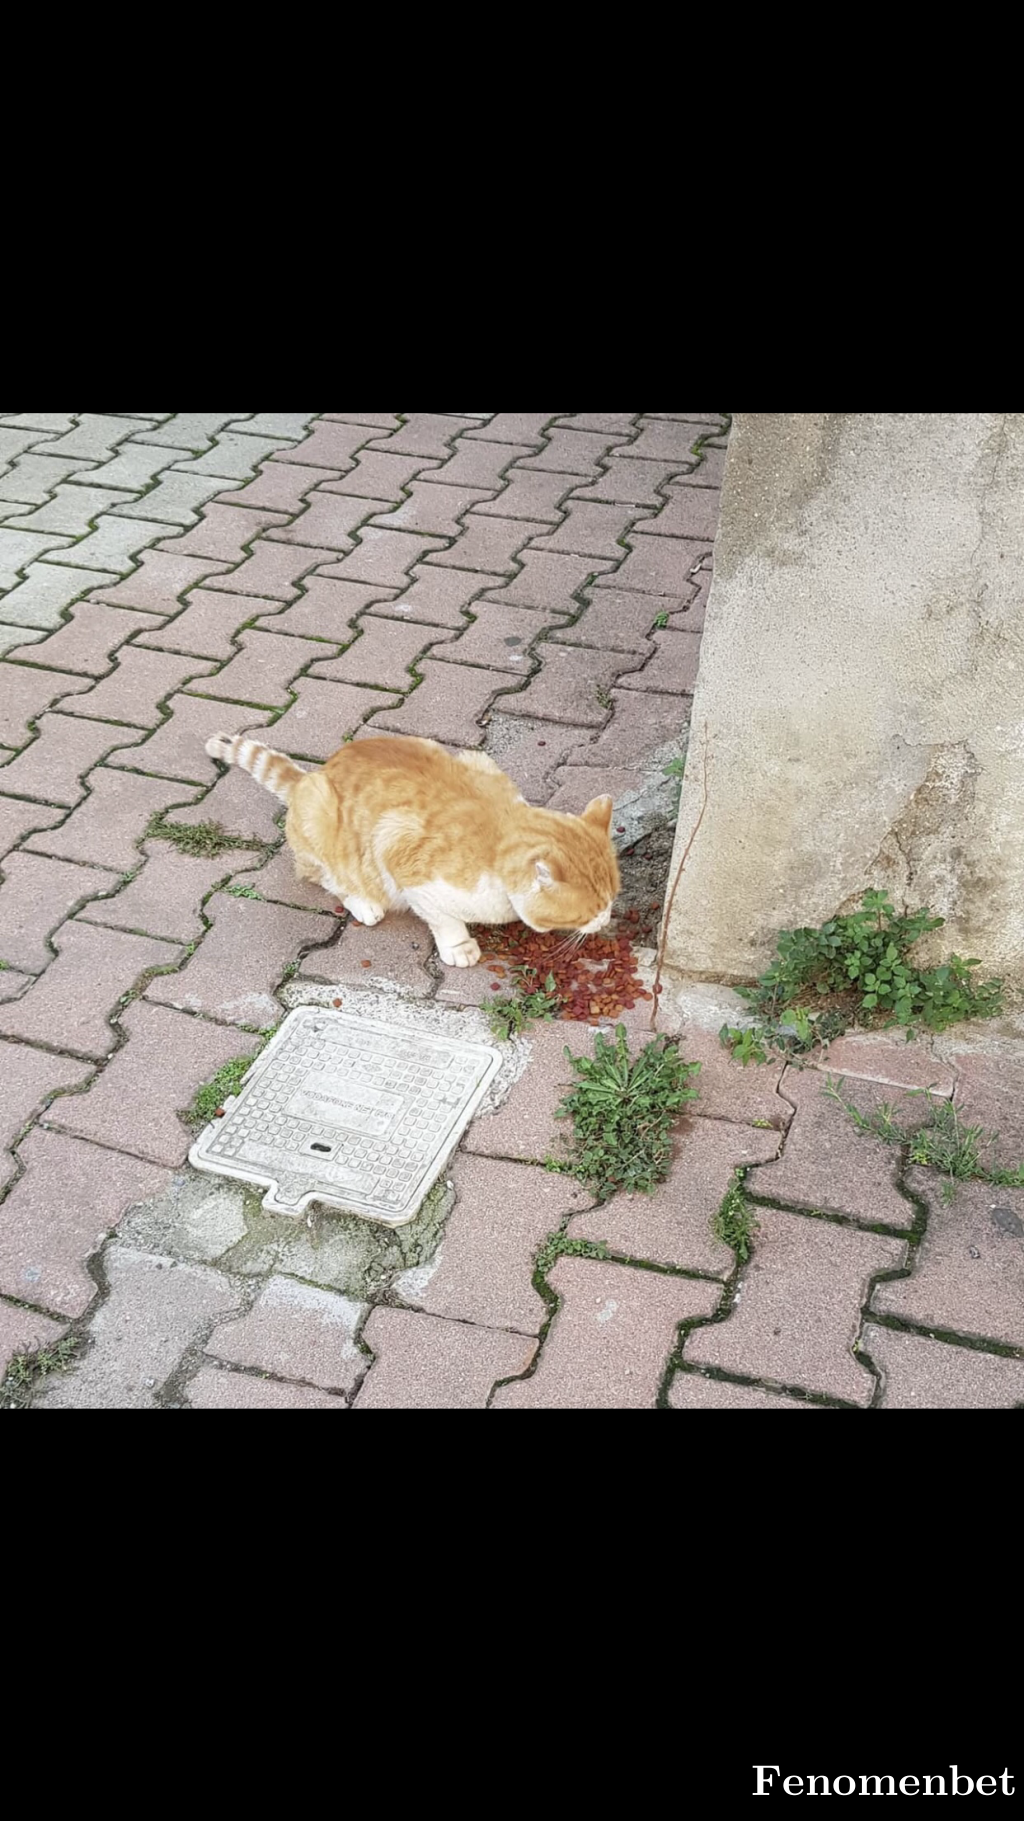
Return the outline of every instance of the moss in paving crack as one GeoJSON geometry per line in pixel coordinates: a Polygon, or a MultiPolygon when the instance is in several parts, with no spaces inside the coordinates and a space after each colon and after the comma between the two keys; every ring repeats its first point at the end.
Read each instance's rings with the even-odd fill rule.
{"type": "Polygon", "coordinates": [[[191,1106],[181,1115],[186,1122],[196,1127],[204,1126],[212,1120],[227,1098],[238,1093],[243,1079],[255,1058],[252,1053],[232,1059],[223,1065],[212,1078],[197,1089],[191,1106]]]}
{"type": "Polygon", "coordinates": [[[712,1221],[713,1235],[732,1249],[739,1264],[747,1263],[753,1249],[753,1243],[759,1229],[755,1211],[743,1192],[744,1171],[737,1169],[720,1207],[712,1221]]]}
{"type": "Polygon", "coordinates": [[[545,1277],[560,1257],[572,1256],[603,1260],[609,1256],[606,1242],[567,1237],[564,1233],[557,1231],[549,1235],[537,1254],[535,1262],[535,1275],[545,1277]]]}

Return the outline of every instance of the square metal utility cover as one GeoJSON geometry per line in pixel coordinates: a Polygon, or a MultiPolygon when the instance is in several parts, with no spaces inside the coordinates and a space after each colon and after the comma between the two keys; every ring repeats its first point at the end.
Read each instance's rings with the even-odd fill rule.
{"type": "Polygon", "coordinates": [[[238,1096],[225,1100],[225,1114],[205,1128],[188,1155],[194,1167],[268,1187],[262,1206],[270,1212],[299,1216],[313,1199],[397,1227],[413,1218],[500,1066],[500,1053],[491,1046],[427,1034],[407,1027],[380,1024],[316,1006],[295,1007],[247,1074],[238,1096]]]}

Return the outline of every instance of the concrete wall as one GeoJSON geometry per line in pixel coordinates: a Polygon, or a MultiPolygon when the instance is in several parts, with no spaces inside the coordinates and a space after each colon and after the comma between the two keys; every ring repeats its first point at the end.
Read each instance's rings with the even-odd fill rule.
{"type": "Polygon", "coordinates": [[[1024,415],[737,415],[730,444],[672,874],[700,808],[703,734],[709,739],[707,810],[676,895],[665,955],[669,968],[703,979],[748,979],[769,957],[777,928],[818,922],[855,904],[866,886],[887,886],[900,908],[926,903],[949,920],[932,947],[981,957],[986,969],[1024,987],[1024,415]]]}

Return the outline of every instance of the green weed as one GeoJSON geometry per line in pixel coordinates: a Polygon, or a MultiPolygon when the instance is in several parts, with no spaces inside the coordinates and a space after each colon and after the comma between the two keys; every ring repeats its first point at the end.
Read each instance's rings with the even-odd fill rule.
{"type": "Polygon", "coordinates": [[[216,857],[225,852],[237,850],[254,850],[269,852],[267,844],[255,839],[246,839],[228,834],[220,823],[210,821],[197,824],[184,824],[170,823],[165,820],[165,812],[156,812],[145,830],[145,839],[159,839],[171,842],[184,854],[191,857],[216,857]]]}
{"type": "Polygon", "coordinates": [[[701,1064],[684,1062],[675,1046],[662,1036],[647,1043],[635,1059],[630,1057],[624,1025],[619,1024],[611,1042],[600,1032],[596,1033],[593,1057],[576,1057],[566,1047],[565,1056],[580,1079],[556,1110],[556,1117],[573,1121],[572,1152],[569,1161],[547,1160],[548,1166],[576,1176],[602,1201],[619,1190],[649,1192],[668,1175],[672,1156],[672,1127],[683,1106],[698,1097],[698,1088],[689,1084],[701,1064]]]}
{"type": "Polygon", "coordinates": [[[67,1335],[56,1342],[33,1353],[15,1354],[10,1361],[0,1389],[0,1396],[9,1400],[27,1392],[36,1382],[44,1379],[55,1371],[67,1372],[81,1343],[76,1335],[67,1335]]]}
{"type": "Polygon", "coordinates": [[[865,1114],[842,1094],[843,1078],[827,1077],[823,1093],[844,1109],[859,1132],[871,1134],[890,1144],[907,1147],[907,1163],[936,1168],[946,1177],[943,1193],[945,1200],[951,1200],[958,1180],[980,1180],[999,1186],[1024,1187],[1024,1164],[1012,1170],[991,1169],[983,1162],[982,1153],[991,1150],[999,1136],[980,1125],[963,1125],[952,1101],[933,1096],[929,1090],[908,1090],[916,1097],[924,1097],[928,1104],[928,1121],[913,1131],[900,1124],[894,1104],[882,1101],[865,1114]]]}
{"type": "Polygon", "coordinates": [[[746,1263],[752,1252],[754,1240],[759,1230],[755,1210],[743,1194],[743,1173],[737,1170],[719,1209],[712,1222],[712,1230],[715,1236],[733,1250],[739,1263],[746,1263]]]}
{"type": "Polygon", "coordinates": [[[253,1063],[254,1056],[250,1054],[233,1059],[222,1066],[209,1082],[202,1084],[196,1091],[191,1105],[183,1117],[195,1127],[203,1127],[212,1120],[227,1098],[236,1094],[246,1073],[253,1063]]]}
{"type": "Polygon", "coordinates": [[[535,1269],[539,1275],[546,1275],[561,1256],[580,1256],[593,1259],[606,1259],[608,1255],[606,1242],[572,1238],[559,1233],[550,1234],[536,1256],[535,1269]]]}
{"type": "Polygon", "coordinates": [[[542,988],[538,984],[537,970],[524,967],[516,970],[513,976],[515,991],[487,1003],[483,1008],[493,1034],[501,1040],[505,1041],[524,1030],[536,1020],[551,1020],[562,1002],[557,994],[554,975],[549,972],[542,988]]]}

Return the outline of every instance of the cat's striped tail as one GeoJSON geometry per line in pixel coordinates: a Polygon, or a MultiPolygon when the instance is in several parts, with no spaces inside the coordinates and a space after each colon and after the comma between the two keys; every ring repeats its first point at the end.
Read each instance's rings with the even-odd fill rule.
{"type": "Polygon", "coordinates": [[[206,741],[205,750],[208,755],[230,765],[235,765],[249,772],[259,784],[287,803],[294,785],[307,773],[288,757],[245,735],[227,736],[219,733],[206,741]]]}

